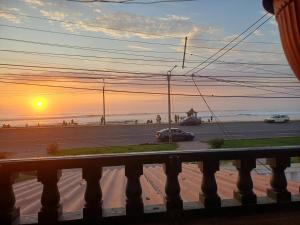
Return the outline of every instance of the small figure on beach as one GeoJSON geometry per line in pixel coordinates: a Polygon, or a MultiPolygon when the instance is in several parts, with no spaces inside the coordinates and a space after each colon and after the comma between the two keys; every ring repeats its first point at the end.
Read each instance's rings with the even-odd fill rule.
{"type": "Polygon", "coordinates": [[[72,119],[70,123],[72,125],[77,125],[79,124],[72,119]]]}
{"type": "Polygon", "coordinates": [[[175,124],[178,124],[179,122],[179,115],[175,114],[174,118],[175,122],[175,124]]]}
{"type": "Polygon", "coordinates": [[[157,123],[160,124],[161,124],[161,116],[159,115],[157,115],[156,120],[157,123]]]}
{"type": "Polygon", "coordinates": [[[152,124],[153,123],[152,118],[151,120],[147,120],[146,124],[147,123],[148,124],[152,124]]]}
{"type": "Polygon", "coordinates": [[[102,114],[101,119],[101,125],[105,124],[104,123],[104,116],[102,114]]]}

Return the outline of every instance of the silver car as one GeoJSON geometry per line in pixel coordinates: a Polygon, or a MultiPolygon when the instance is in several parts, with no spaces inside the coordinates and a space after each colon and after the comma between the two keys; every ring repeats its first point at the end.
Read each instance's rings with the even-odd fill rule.
{"type": "Polygon", "coordinates": [[[286,115],[272,115],[272,116],[264,120],[265,122],[270,123],[285,123],[290,121],[290,118],[286,115]]]}

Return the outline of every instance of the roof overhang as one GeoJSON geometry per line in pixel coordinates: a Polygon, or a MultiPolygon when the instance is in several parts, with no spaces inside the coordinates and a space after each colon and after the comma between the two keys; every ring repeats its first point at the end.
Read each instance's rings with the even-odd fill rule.
{"type": "Polygon", "coordinates": [[[270,13],[274,14],[273,1],[274,0],[263,0],[263,6],[267,12],[268,11],[270,13]]]}

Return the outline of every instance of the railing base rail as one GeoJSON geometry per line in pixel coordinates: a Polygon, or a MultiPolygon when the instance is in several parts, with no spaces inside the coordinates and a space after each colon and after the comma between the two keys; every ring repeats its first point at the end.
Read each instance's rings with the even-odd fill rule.
{"type": "MultiPolygon", "coordinates": [[[[263,219],[263,217],[268,216],[270,220],[274,219],[274,224],[279,217],[283,217],[291,215],[290,219],[294,218],[293,220],[285,221],[289,224],[294,225],[299,225],[300,213],[300,195],[294,196],[291,202],[278,204],[273,200],[267,197],[261,197],[257,198],[257,205],[243,205],[235,200],[221,200],[221,208],[214,209],[212,210],[204,208],[203,204],[199,202],[194,202],[184,203],[184,211],[182,211],[180,220],[187,222],[196,220],[197,221],[204,221],[213,220],[215,224],[220,224],[227,220],[235,218],[252,217],[251,221],[244,221],[241,225],[256,224],[253,222],[259,218],[263,219]],[[299,216],[298,221],[295,217],[299,216]],[[294,219],[296,223],[292,223],[294,219]]],[[[126,208],[103,209],[103,217],[99,223],[93,223],[93,225],[109,225],[111,224],[118,225],[139,223],[140,224],[152,222],[155,224],[175,224],[179,220],[171,222],[174,218],[169,216],[164,205],[154,205],[150,206],[145,206],[145,212],[138,220],[126,216],[126,208]]],[[[64,213],[57,223],[50,223],[54,225],[86,225],[82,218],[83,216],[82,212],[73,212],[71,213],[64,213]]],[[[39,225],[36,216],[25,216],[21,218],[20,225],[39,225]]]]}

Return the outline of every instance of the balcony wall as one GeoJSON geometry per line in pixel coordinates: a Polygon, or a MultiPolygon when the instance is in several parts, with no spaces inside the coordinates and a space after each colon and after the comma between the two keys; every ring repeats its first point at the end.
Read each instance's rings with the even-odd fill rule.
{"type": "Polygon", "coordinates": [[[290,166],[290,157],[300,156],[300,147],[227,150],[221,150],[170,152],[129,154],[83,156],[56,158],[26,159],[20,160],[0,160],[0,224],[22,224],[27,223],[38,224],[83,224],[90,223],[109,224],[113,222],[122,224],[126,221],[138,221],[143,222],[152,221],[156,224],[160,222],[183,222],[193,224],[193,218],[202,220],[203,225],[207,220],[210,225],[222,218],[223,224],[226,224],[226,219],[233,220],[238,224],[245,224],[260,219],[260,212],[270,216],[261,216],[262,221],[266,223],[272,219],[276,218],[280,221],[284,219],[292,224],[297,218],[291,214],[298,215],[300,207],[299,188],[296,183],[292,184],[293,188],[288,188],[288,183],[284,172],[286,168],[290,166]],[[33,171],[37,171],[38,180],[41,184],[41,205],[37,217],[29,216],[20,218],[20,211],[16,206],[13,185],[17,173],[23,171],[33,171]],[[62,169],[73,169],[82,170],[82,177],[85,181],[84,206],[77,212],[66,213],[63,209],[64,206],[58,186],[62,169]],[[120,196],[124,196],[125,201],[124,208],[114,209],[107,209],[102,205],[104,197],[102,192],[104,175],[103,168],[111,166],[125,166],[122,173],[126,176],[125,188],[120,188],[120,196]],[[143,193],[147,191],[143,182],[147,173],[147,164],[162,164],[154,167],[165,174],[161,184],[164,188],[161,202],[148,202],[143,193]],[[267,162],[272,170],[272,174],[266,196],[262,195],[256,187],[258,180],[251,172],[255,167],[257,158],[267,158],[267,162]],[[224,185],[217,177],[230,176],[227,171],[219,171],[220,160],[231,160],[236,168],[236,172],[232,172],[232,194],[225,194],[221,191],[224,185]],[[193,170],[194,177],[190,176],[189,180],[197,180],[193,184],[181,179],[189,168],[193,170]],[[190,189],[190,196],[199,196],[195,199],[190,199],[186,197],[190,189]],[[239,219],[245,223],[238,223],[239,219]],[[252,218],[250,222],[246,218],[252,218]],[[228,199],[229,195],[233,199],[228,199]]]}

